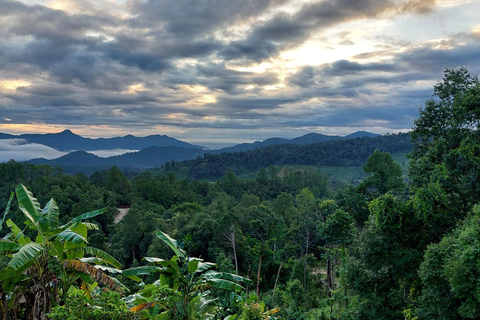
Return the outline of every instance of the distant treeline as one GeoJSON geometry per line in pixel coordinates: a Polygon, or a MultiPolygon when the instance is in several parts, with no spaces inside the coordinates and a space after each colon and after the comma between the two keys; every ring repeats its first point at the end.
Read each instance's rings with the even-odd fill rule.
{"type": "Polygon", "coordinates": [[[302,145],[284,144],[271,146],[245,152],[214,154],[206,154],[193,160],[188,160],[180,162],[170,161],[156,171],[162,175],[172,171],[181,176],[188,175],[188,179],[217,179],[223,176],[226,170],[230,169],[238,175],[254,172],[270,166],[293,165],[336,166],[360,166],[364,164],[369,156],[376,150],[392,153],[407,153],[411,151],[413,146],[408,133],[399,133],[370,138],[366,137],[344,140],[329,141],[318,143],[302,145]]]}

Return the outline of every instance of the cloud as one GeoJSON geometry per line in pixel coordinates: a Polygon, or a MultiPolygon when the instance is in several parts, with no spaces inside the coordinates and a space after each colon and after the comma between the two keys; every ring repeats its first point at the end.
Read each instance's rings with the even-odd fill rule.
{"type": "Polygon", "coordinates": [[[365,1],[347,0],[328,0],[308,3],[301,8],[296,14],[279,13],[271,19],[256,25],[245,39],[231,42],[221,53],[225,59],[249,59],[257,62],[275,57],[283,50],[298,46],[304,42],[315,32],[346,22],[369,18],[374,18],[383,15],[392,15],[410,13],[425,14],[434,8],[435,0],[426,1],[418,0],[401,1],[383,0],[369,0],[365,1]]]}
{"type": "Polygon", "coordinates": [[[16,161],[25,161],[30,160],[36,158],[41,158],[52,159],[60,157],[66,154],[50,147],[44,145],[32,143],[28,143],[22,139],[2,139],[0,142],[0,162],[6,162],[12,159],[16,161]]]}
{"type": "MultiPolygon", "coordinates": [[[[442,78],[442,69],[464,66],[477,74],[480,63],[480,47],[478,43],[478,19],[457,21],[449,7],[437,6],[434,1],[408,0],[271,0],[243,1],[198,0],[193,6],[188,0],[70,1],[36,1],[40,5],[29,5],[20,1],[0,0],[0,110],[3,122],[18,131],[23,126],[87,127],[92,126],[106,130],[157,133],[163,130],[195,139],[201,129],[208,131],[210,137],[228,132],[236,141],[246,136],[278,135],[283,132],[303,134],[318,128],[362,128],[409,129],[419,108],[432,93],[432,85],[442,78]],[[417,32],[422,25],[429,25],[428,31],[417,32]],[[405,28],[413,20],[415,28],[405,28]],[[438,26],[451,25],[449,29],[438,26]]],[[[479,3],[468,2],[455,7],[455,17],[460,12],[479,12],[479,3]]]]}
{"type": "Polygon", "coordinates": [[[111,150],[99,150],[89,151],[87,152],[95,155],[99,157],[106,158],[114,156],[122,155],[122,154],[134,152],[138,152],[140,150],[121,149],[115,149],[111,150]]]}

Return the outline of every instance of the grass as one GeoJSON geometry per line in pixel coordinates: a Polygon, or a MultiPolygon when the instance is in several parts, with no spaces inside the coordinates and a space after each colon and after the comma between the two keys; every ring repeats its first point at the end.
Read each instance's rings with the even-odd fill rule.
{"type": "Polygon", "coordinates": [[[330,179],[334,179],[346,182],[358,182],[364,179],[366,176],[361,166],[322,166],[318,168],[322,173],[326,174],[330,179]]]}

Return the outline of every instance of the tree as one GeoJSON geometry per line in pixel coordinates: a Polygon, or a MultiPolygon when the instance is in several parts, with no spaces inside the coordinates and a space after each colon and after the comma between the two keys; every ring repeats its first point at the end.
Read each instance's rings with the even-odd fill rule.
{"type": "Polygon", "coordinates": [[[352,298],[357,296],[360,302],[356,307],[361,319],[403,319],[402,310],[408,308],[418,293],[418,278],[417,271],[422,259],[422,249],[419,245],[421,235],[418,231],[419,222],[409,202],[404,202],[387,193],[372,201],[369,206],[370,216],[357,241],[349,249],[348,255],[344,260],[341,275],[347,284],[352,298]]]}
{"type": "Polygon", "coordinates": [[[479,268],[480,258],[478,251],[480,244],[480,206],[475,206],[472,213],[450,234],[446,235],[440,242],[429,246],[425,254],[425,258],[420,267],[419,272],[423,287],[420,303],[417,313],[421,318],[450,319],[477,319],[480,312],[480,297],[478,293],[478,284],[480,280],[479,268]]]}
{"type": "Polygon", "coordinates": [[[150,257],[145,258],[146,261],[156,264],[162,267],[139,267],[124,271],[124,275],[144,274],[152,272],[160,272],[160,279],[153,284],[147,286],[129,298],[137,305],[132,310],[139,311],[152,308],[157,315],[156,319],[180,319],[184,320],[203,319],[214,314],[216,302],[212,297],[209,288],[216,288],[236,292],[244,289],[239,283],[250,281],[240,276],[228,273],[218,272],[212,269],[216,264],[202,261],[203,259],[188,256],[187,252],[180,247],[177,240],[173,239],[165,233],[159,231],[155,234],[174,252],[174,256],[169,260],[150,257]]]}
{"type": "Polygon", "coordinates": [[[0,279],[2,287],[2,310],[4,318],[8,319],[10,314],[17,315],[21,313],[25,319],[45,319],[45,315],[50,311],[54,300],[58,300],[58,286],[63,290],[63,301],[70,286],[78,279],[84,281],[96,281],[115,289],[122,290],[118,283],[99,270],[88,263],[107,264],[120,269],[120,263],[106,253],[96,248],[87,246],[87,231],[98,229],[95,224],[83,221],[104,213],[103,209],[83,214],[63,225],[59,225],[59,211],[56,203],[52,198],[42,210],[36,198],[21,184],[16,187],[15,191],[19,207],[25,218],[25,230],[20,229],[10,218],[6,223],[11,232],[8,236],[0,241],[0,255],[8,257],[8,264],[0,271],[0,279]],[[94,256],[91,258],[84,258],[85,255],[94,256]],[[18,303],[25,300],[23,304],[18,303]]]}
{"type": "Polygon", "coordinates": [[[376,149],[373,154],[368,158],[367,162],[363,168],[365,173],[372,175],[368,177],[360,184],[359,189],[369,193],[371,193],[379,195],[384,194],[389,191],[393,191],[400,192],[404,187],[404,183],[402,177],[402,171],[400,165],[397,164],[388,152],[383,153],[376,149]]]}
{"type": "Polygon", "coordinates": [[[414,121],[414,127],[411,133],[414,148],[411,154],[410,169],[409,173],[412,186],[416,189],[426,188],[430,183],[436,183],[449,195],[454,196],[458,195],[455,205],[455,210],[460,217],[464,217],[476,202],[477,196],[480,191],[480,134],[478,130],[480,123],[480,84],[477,76],[472,76],[464,67],[456,70],[446,69],[444,79],[434,87],[434,97],[426,101],[425,106],[421,109],[419,118],[414,121]]]}

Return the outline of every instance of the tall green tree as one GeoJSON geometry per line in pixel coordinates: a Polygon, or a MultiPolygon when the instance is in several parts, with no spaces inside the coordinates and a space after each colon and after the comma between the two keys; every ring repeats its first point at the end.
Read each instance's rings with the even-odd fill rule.
{"type": "Polygon", "coordinates": [[[364,172],[371,175],[366,178],[359,186],[359,190],[370,194],[379,195],[384,194],[390,191],[397,192],[401,191],[405,186],[402,177],[402,171],[400,165],[396,163],[388,152],[383,153],[376,149],[373,154],[368,158],[367,162],[363,168],[364,172]]]}
{"type": "Polygon", "coordinates": [[[480,84],[477,76],[473,76],[464,68],[454,70],[446,69],[443,80],[435,85],[433,98],[426,101],[425,106],[421,109],[419,118],[415,120],[411,136],[414,143],[414,148],[410,156],[410,178],[412,185],[415,189],[427,188],[431,183],[435,183],[449,196],[449,200],[455,209],[453,213],[463,218],[476,202],[480,189],[480,134],[478,130],[480,123],[480,84]]]}
{"type": "Polygon", "coordinates": [[[351,298],[357,297],[360,303],[355,306],[359,319],[403,319],[402,311],[413,304],[419,288],[419,282],[417,271],[422,259],[422,249],[419,245],[421,235],[418,231],[419,222],[409,202],[406,203],[387,193],[372,201],[369,206],[370,216],[364,228],[355,242],[349,249],[348,255],[342,268],[341,275],[346,282],[351,298]]]}
{"type": "Polygon", "coordinates": [[[480,312],[480,298],[478,285],[480,281],[479,267],[480,263],[480,255],[478,251],[480,244],[480,206],[475,206],[472,213],[450,234],[448,234],[438,243],[430,245],[426,251],[424,260],[419,270],[419,274],[422,281],[423,288],[417,313],[421,318],[440,319],[477,319],[480,312]]]}

